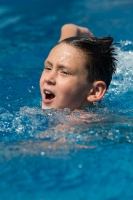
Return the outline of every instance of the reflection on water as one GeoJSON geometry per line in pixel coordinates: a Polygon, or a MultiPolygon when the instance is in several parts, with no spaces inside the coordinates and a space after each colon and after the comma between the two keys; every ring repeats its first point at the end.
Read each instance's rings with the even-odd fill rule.
{"type": "Polygon", "coordinates": [[[69,108],[63,111],[51,109],[49,110],[32,109],[27,107],[23,107],[18,113],[12,114],[7,111],[1,110],[0,119],[1,149],[5,156],[9,157],[16,156],[23,154],[36,155],[40,154],[51,155],[69,154],[73,151],[76,151],[80,149],[88,149],[97,148],[105,144],[132,143],[133,141],[133,121],[132,123],[133,115],[133,111],[130,111],[130,116],[127,115],[127,112],[119,112],[115,113],[104,108],[96,110],[96,109],[88,111],[76,111],[70,112],[69,108]]]}

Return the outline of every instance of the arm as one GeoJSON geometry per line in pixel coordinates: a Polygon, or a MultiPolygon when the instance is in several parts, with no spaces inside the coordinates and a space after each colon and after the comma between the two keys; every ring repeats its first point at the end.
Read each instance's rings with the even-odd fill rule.
{"type": "Polygon", "coordinates": [[[88,29],[84,27],[79,26],[72,24],[66,24],[62,26],[61,31],[61,35],[59,41],[60,41],[66,38],[74,36],[81,36],[90,37],[94,37],[93,33],[88,29]]]}

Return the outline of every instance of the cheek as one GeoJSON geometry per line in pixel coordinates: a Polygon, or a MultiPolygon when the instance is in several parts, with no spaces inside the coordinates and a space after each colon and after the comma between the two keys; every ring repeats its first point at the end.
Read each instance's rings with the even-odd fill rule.
{"type": "Polygon", "coordinates": [[[60,90],[62,94],[67,96],[68,97],[70,96],[68,95],[73,95],[74,94],[77,87],[77,83],[78,84],[76,80],[71,81],[73,80],[70,79],[66,79],[68,80],[62,80],[60,84],[60,90]]]}
{"type": "Polygon", "coordinates": [[[62,87],[66,88],[69,88],[73,81],[72,77],[68,77],[58,76],[57,80],[56,80],[60,86],[60,87],[64,88],[62,87]]]}
{"type": "Polygon", "coordinates": [[[63,98],[63,96],[67,96],[67,94],[69,94],[71,87],[70,89],[69,82],[68,84],[65,80],[65,83],[62,79],[62,82],[58,83],[60,82],[57,83],[57,88],[56,89],[59,95],[60,94],[63,98]]]}

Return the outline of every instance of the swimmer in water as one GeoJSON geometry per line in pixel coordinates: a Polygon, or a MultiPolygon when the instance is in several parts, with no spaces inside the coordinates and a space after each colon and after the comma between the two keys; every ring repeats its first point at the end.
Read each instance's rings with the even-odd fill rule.
{"type": "Polygon", "coordinates": [[[116,70],[115,48],[113,44],[113,38],[109,36],[102,38],[97,38],[86,28],[82,27],[72,24],[65,24],[61,29],[61,35],[58,43],[52,49],[49,54],[44,63],[44,69],[41,76],[40,81],[40,89],[42,97],[42,108],[45,109],[55,108],[56,109],[62,109],[69,108],[70,110],[81,109],[85,107],[92,107],[94,102],[98,102],[102,99],[110,84],[112,77],[116,70]]]}

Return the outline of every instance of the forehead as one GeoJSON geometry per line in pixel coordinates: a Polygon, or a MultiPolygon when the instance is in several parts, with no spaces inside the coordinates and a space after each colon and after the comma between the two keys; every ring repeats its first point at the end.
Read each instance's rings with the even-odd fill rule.
{"type": "Polygon", "coordinates": [[[78,64],[79,65],[84,65],[85,63],[85,57],[81,51],[81,50],[78,49],[73,46],[70,45],[65,43],[61,43],[61,44],[56,45],[50,52],[47,59],[49,59],[54,62],[55,60],[59,62],[59,64],[64,64],[62,63],[67,64],[69,61],[69,65],[71,63],[72,65],[72,63],[76,65],[78,64]]]}

